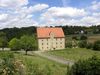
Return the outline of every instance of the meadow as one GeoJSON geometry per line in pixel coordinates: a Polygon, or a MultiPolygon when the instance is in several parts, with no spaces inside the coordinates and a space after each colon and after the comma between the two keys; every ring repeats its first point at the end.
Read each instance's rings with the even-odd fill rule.
{"type": "MultiPolygon", "coordinates": [[[[88,42],[93,43],[98,40],[100,40],[100,34],[90,34],[92,35],[89,34],[87,35],[86,35],[88,39],[87,40],[88,42]]],[[[77,36],[78,38],[82,35],[67,35],[66,37],[66,41],[71,41],[73,36],[77,36]]]]}
{"type": "Polygon", "coordinates": [[[67,65],[60,64],[56,62],[43,58],[36,55],[30,56],[32,55],[24,55],[19,53],[15,53],[15,56],[19,61],[20,59],[25,66],[26,68],[26,75],[65,75],[67,70],[67,65]]]}
{"type": "Polygon", "coordinates": [[[93,56],[94,55],[98,56],[100,59],[100,51],[95,51],[90,49],[82,48],[68,48],[63,50],[47,51],[49,52],[46,53],[53,55],[64,58],[65,59],[74,61],[78,61],[80,59],[87,59],[93,56]]]}

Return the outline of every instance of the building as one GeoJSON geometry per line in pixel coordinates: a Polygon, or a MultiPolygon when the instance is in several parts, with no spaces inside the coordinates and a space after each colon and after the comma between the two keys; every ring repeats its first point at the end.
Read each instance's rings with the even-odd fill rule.
{"type": "Polygon", "coordinates": [[[47,50],[51,50],[64,49],[65,47],[65,38],[64,33],[62,29],[63,28],[51,27],[40,27],[42,28],[37,28],[37,32],[38,46],[39,51],[40,50],[44,50],[42,51],[47,50]]]}

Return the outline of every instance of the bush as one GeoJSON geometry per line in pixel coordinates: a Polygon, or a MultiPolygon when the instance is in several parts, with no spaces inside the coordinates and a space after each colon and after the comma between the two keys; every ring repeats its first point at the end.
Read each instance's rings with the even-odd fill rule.
{"type": "Polygon", "coordinates": [[[87,41],[85,40],[81,40],[83,41],[79,41],[78,46],[81,48],[86,48],[87,44],[87,41]]]}
{"type": "Polygon", "coordinates": [[[80,40],[87,40],[87,36],[85,35],[81,35],[80,38],[80,40]]]}
{"type": "Polygon", "coordinates": [[[14,75],[15,74],[15,70],[13,61],[14,61],[13,58],[14,60],[14,56],[13,53],[9,52],[0,52],[0,75],[14,75]]]}
{"type": "Polygon", "coordinates": [[[97,50],[100,51],[100,40],[99,40],[95,42],[94,41],[93,50],[97,50]]]}
{"type": "Polygon", "coordinates": [[[93,48],[93,44],[91,43],[87,43],[86,49],[87,48],[88,49],[92,49],[93,48]]]}
{"type": "Polygon", "coordinates": [[[25,66],[19,61],[14,58],[14,54],[12,52],[8,52],[2,51],[4,52],[0,52],[0,75],[25,75],[25,72],[23,67],[25,66]],[[22,65],[23,65],[23,66],[22,67],[22,65]]]}
{"type": "Polygon", "coordinates": [[[73,65],[72,66],[71,68],[68,68],[67,75],[100,75],[100,59],[95,56],[93,56],[93,57],[86,60],[80,60],[73,65]]]}
{"type": "Polygon", "coordinates": [[[78,40],[78,37],[77,36],[73,36],[72,39],[74,40],[78,40]]]}
{"type": "Polygon", "coordinates": [[[70,41],[66,43],[66,48],[72,48],[72,42],[70,41]]]}

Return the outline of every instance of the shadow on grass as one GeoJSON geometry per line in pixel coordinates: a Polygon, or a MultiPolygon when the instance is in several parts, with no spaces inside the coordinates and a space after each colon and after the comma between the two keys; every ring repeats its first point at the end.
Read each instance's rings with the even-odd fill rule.
{"type": "Polygon", "coordinates": [[[26,55],[25,52],[18,51],[14,51],[15,54],[19,54],[29,56],[36,56],[36,54],[32,53],[30,55],[29,51],[26,55]]]}

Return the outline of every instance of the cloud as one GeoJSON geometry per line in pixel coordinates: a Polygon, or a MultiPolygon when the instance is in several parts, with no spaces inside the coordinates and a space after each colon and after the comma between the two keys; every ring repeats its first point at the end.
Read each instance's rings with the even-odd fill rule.
{"type": "Polygon", "coordinates": [[[84,9],[80,9],[69,7],[52,7],[48,9],[46,13],[45,11],[44,15],[43,13],[42,16],[46,16],[51,15],[51,16],[60,18],[63,17],[78,17],[83,16],[87,14],[87,11],[86,13],[84,9]]]}
{"type": "Polygon", "coordinates": [[[82,25],[86,26],[96,24],[100,24],[100,12],[98,12],[100,8],[100,2],[94,1],[92,2],[90,6],[83,8],[79,8],[66,6],[67,4],[67,2],[71,1],[69,0],[63,0],[63,5],[65,6],[61,7],[59,7],[51,6],[50,8],[48,4],[42,4],[44,3],[40,4],[40,3],[34,5],[30,5],[28,0],[0,0],[0,29],[4,28],[19,27],[35,26],[39,26],[44,25],[48,26],[53,25],[51,26],[62,25],[79,25],[84,26],[82,25]]]}
{"type": "Polygon", "coordinates": [[[81,9],[70,7],[52,7],[50,8],[45,12],[42,14],[41,13],[40,21],[43,21],[39,23],[44,23],[46,25],[73,25],[77,24],[77,26],[80,22],[79,23],[79,18],[83,17],[89,14],[84,10],[86,9],[81,9]]]}
{"type": "Polygon", "coordinates": [[[100,10],[100,2],[94,1],[92,3],[91,9],[96,10],[100,10]]]}
{"type": "Polygon", "coordinates": [[[0,0],[0,7],[15,8],[18,7],[25,5],[29,4],[28,3],[28,0],[0,0]]]}
{"type": "Polygon", "coordinates": [[[8,9],[4,9],[6,10],[5,14],[3,10],[0,10],[1,11],[0,18],[0,29],[5,28],[9,27],[7,28],[15,27],[22,27],[33,26],[35,26],[33,25],[38,26],[38,22],[34,19],[34,13],[38,12],[42,12],[40,11],[44,10],[49,7],[47,4],[37,4],[35,5],[27,7],[29,6],[20,6],[20,8],[18,7],[19,8],[14,8],[14,10],[8,9]]]}
{"type": "Polygon", "coordinates": [[[8,18],[8,14],[0,14],[0,22],[6,20],[8,18]]]}

